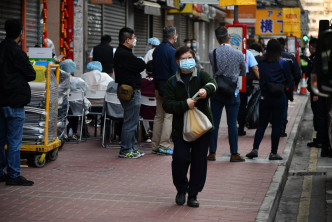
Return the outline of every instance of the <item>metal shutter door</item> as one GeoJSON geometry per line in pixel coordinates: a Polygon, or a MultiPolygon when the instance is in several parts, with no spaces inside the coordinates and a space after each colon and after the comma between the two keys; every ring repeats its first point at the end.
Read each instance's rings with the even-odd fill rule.
{"type": "Polygon", "coordinates": [[[186,16],[182,15],[180,15],[180,26],[179,35],[180,39],[179,44],[182,45],[184,40],[188,38],[188,21],[186,16]]]}
{"type": "Polygon", "coordinates": [[[135,23],[134,26],[135,33],[137,40],[137,44],[135,48],[134,46],[134,52],[136,56],[140,56],[144,57],[145,53],[146,55],[146,50],[148,35],[148,15],[144,14],[144,11],[135,8],[134,13],[134,19],[135,23]]]}
{"type": "Polygon", "coordinates": [[[21,20],[21,16],[22,6],[21,0],[0,0],[0,41],[4,40],[6,35],[4,28],[5,21],[9,19],[17,19],[21,20]]]}
{"type": "Polygon", "coordinates": [[[38,0],[28,0],[27,3],[27,7],[26,11],[27,13],[26,20],[27,18],[26,25],[26,45],[27,49],[30,47],[34,47],[36,44],[41,45],[42,41],[41,39],[43,33],[38,32],[43,28],[41,27],[40,26],[39,19],[40,1],[38,0]]]}
{"type": "Polygon", "coordinates": [[[121,2],[117,0],[112,2],[114,3],[109,5],[104,5],[103,18],[103,23],[104,21],[103,28],[103,34],[106,35],[111,35],[112,39],[112,46],[117,47],[119,43],[118,39],[119,31],[122,28],[126,26],[126,2],[119,3],[121,2]]]}
{"type": "Polygon", "coordinates": [[[188,19],[188,37],[189,39],[193,39],[194,37],[194,21],[192,19],[188,19]]]}
{"type": "Polygon", "coordinates": [[[89,53],[92,48],[100,43],[100,41],[102,34],[102,5],[100,4],[93,4],[92,5],[91,0],[89,0],[88,7],[88,33],[87,38],[88,52],[89,53]]]}
{"type": "Polygon", "coordinates": [[[162,15],[160,16],[153,16],[153,37],[155,37],[159,39],[160,41],[161,43],[163,39],[163,34],[164,20],[165,16],[164,18],[164,10],[162,10],[162,15]]]}

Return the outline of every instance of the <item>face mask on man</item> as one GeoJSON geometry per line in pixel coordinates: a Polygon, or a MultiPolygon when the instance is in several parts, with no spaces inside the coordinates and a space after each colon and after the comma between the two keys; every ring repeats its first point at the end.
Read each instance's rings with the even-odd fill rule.
{"type": "Polygon", "coordinates": [[[192,43],[192,47],[195,48],[197,47],[197,43],[192,43]]]}
{"type": "Polygon", "coordinates": [[[185,45],[190,48],[192,46],[190,45],[192,44],[188,43],[185,45]]]}
{"type": "Polygon", "coordinates": [[[132,45],[135,46],[136,46],[137,42],[137,39],[135,38],[132,45]]]}
{"type": "Polygon", "coordinates": [[[185,60],[180,60],[180,69],[182,69],[184,71],[188,72],[192,70],[193,70],[196,65],[195,59],[183,59],[185,60]]]}

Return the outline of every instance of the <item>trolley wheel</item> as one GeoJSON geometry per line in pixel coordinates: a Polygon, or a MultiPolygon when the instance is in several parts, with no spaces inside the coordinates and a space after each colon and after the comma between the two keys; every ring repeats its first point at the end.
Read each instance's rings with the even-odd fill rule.
{"type": "Polygon", "coordinates": [[[30,165],[31,164],[35,167],[40,168],[44,167],[46,162],[46,158],[44,157],[43,156],[43,160],[41,163],[40,160],[41,159],[43,154],[36,154],[38,155],[34,155],[31,160],[31,161],[30,165]]]}
{"type": "Polygon", "coordinates": [[[47,153],[47,159],[51,161],[55,161],[58,157],[58,152],[59,148],[54,149],[52,150],[47,153]]]}
{"type": "Polygon", "coordinates": [[[61,149],[62,148],[66,141],[66,139],[65,138],[61,138],[61,140],[60,138],[61,144],[59,148],[61,149]]]}

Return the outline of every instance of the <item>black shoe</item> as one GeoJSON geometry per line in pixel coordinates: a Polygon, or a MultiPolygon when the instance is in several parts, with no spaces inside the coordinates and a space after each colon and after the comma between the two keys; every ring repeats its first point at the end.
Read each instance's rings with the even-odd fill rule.
{"type": "Polygon", "coordinates": [[[244,128],[239,128],[238,131],[238,136],[245,136],[246,134],[246,130],[245,132],[244,128]]]}
{"type": "Polygon", "coordinates": [[[281,129],[280,137],[287,137],[286,128],[286,124],[282,124],[281,129]]]}
{"type": "Polygon", "coordinates": [[[317,142],[318,141],[314,139],[313,142],[311,142],[307,143],[307,146],[311,148],[313,147],[318,148],[322,148],[322,144],[317,142]]]}
{"type": "Polygon", "coordinates": [[[191,207],[199,207],[199,202],[197,201],[197,197],[196,196],[190,197],[188,195],[187,205],[191,207]]]}
{"type": "Polygon", "coordinates": [[[257,149],[253,149],[252,151],[247,154],[246,153],[246,157],[250,158],[248,159],[254,159],[252,158],[258,157],[258,150],[257,149]]]}
{"type": "Polygon", "coordinates": [[[332,155],[332,149],[330,147],[326,148],[323,147],[321,150],[321,157],[330,157],[331,159],[332,155]]]}
{"type": "Polygon", "coordinates": [[[7,176],[4,172],[4,174],[0,176],[0,182],[5,182],[7,180],[7,176]]]}
{"type": "Polygon", "coordinates": [[[24,176],[18,176],[20,177],[12,178],[8,177],[6,181],[6,185],[10,185],[23,186],[31,186],[35,183],[32,181],[30,181],[23,177],[24,176]]]}
{"type": "Polygon", "coordinates": [[[287,133],[284,132],[286,131],[281,131],[280,137],[287,137],[287,133]]]}
{"type": "Polygon", "coordinates": [[[280,155],[276,153],[277,154],[270,153],[269,158],[269,160],[282,160],[283,159],[280,155]]]}
{"type": "Polygon", "coordinates": [[[176,200],[175,198],[176,202],[176,204],[179,205],[183,205],[185,202],[185,197],[186,193],[184,193],[178,192],[176,196],[176,200]]]}

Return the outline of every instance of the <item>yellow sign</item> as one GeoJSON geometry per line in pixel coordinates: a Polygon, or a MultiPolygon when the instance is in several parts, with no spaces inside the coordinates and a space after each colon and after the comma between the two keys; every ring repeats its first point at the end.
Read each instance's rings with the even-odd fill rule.
{"type": "Polygon", "coordinates": [[[193,4],[180,4],[180,6],[179,10],[177,9],[171,9],[166,12],[171,13],[193,13],[193,4]]]}
{"type": "Polygon", "coordinates": [[[220,0],[220,6],[228,6],[243,5],[256,5],[256,0],[220,0]]]}
{"type": "Polygon", "coordinates": [[[284,8],[282,9],[283,19],[283,31],[286,33],[292,33],[293,35],[294,36],[301,37],[301,12],[300,8],[284,8]]]}
{"type": "Polygon", "coordinates": [[[257,10],[256,13],[256,17],[255,34],[258,35],[284,35],[283,28],[283,22],[282,11],[280,10],[257,10]]]}

